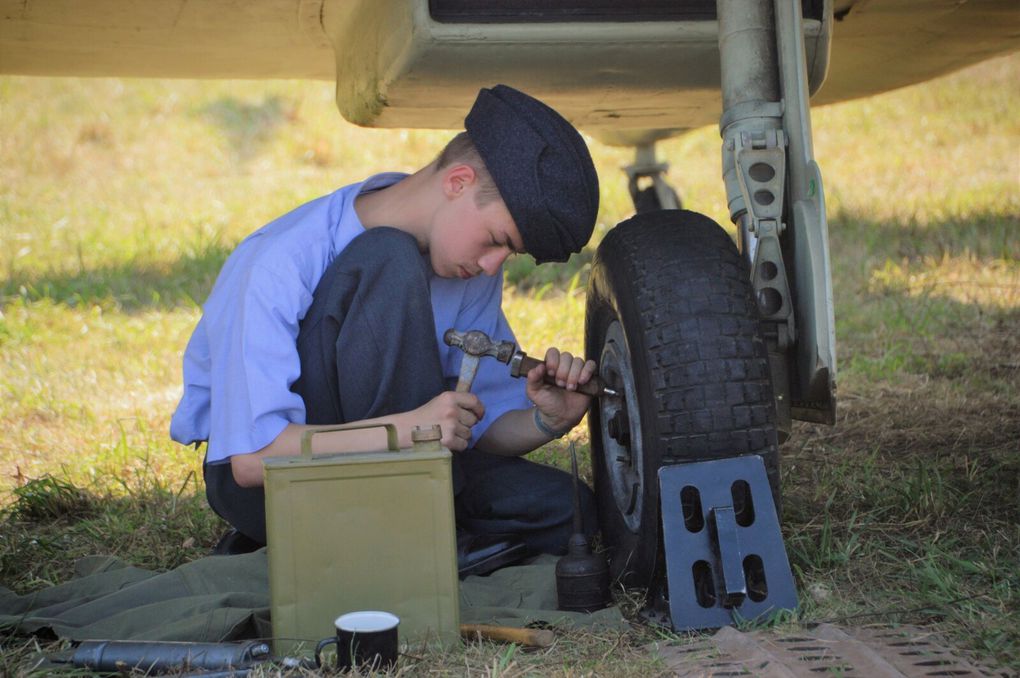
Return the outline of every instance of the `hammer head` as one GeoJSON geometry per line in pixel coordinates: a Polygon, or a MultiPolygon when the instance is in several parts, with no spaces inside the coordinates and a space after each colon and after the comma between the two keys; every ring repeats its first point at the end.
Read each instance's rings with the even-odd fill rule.
{"type": "Polygon", "coordinates": [[[444,342],[449,346],[459,348],[464,351],[467,355],[475,357],[491,356],[503,363],[509,363],[516,349],[516,345],[510,341],[494,342],[485,333],[478,330],[473,330],[463,333],[458,332],[451,328],[444,333],[444,342]]]}

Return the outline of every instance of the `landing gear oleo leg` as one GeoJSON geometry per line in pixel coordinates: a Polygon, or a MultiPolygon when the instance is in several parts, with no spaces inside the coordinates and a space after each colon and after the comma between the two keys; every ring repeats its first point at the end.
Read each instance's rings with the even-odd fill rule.
{"type": "Polygon", "coordinates": [[[670,164],[657,160],[655,142],[649,142],[636,147],[634,163],[624,168],[628,178],[628,186],[636,213],[642,213],[662,209],[681,209],[681,201],[676,191],[670,186],[665,177],[670,164]]]}

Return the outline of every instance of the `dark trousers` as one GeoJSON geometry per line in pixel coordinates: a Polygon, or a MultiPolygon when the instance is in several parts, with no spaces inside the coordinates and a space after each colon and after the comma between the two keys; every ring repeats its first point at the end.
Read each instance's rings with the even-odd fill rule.
{"type": "MultiPolygon", "coordinates": [[[[302,375],[291,389],[304,399],[307,423],[319,425],[342,423],[413,410],[445,390],[439,356],[428,284],[428,265],[412,236],[392,228],[374,228],[352,241],[325,272],[314,293],[312,303],[300,326],[297,343],[302,375]]],[[[475,533],[520,535],[534,553],[563,554],[572,526],[572,481],[568,473],[518,457],[491,455],[473,449],[454,454],[452,469],[457,526],[475,533]]],[[[204,466],[208,500],[213,509],[236,529],[260,543],[266,543],[264,488],[242,488],[235,483],[229,462],[204,466]]],[[[582,482],[582,515],[589,536],[595,529],[594,496],[582,482]]]]}

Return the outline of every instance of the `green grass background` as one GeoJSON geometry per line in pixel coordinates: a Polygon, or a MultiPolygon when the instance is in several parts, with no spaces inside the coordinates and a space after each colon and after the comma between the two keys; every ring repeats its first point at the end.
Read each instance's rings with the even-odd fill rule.
{"type": "MultiPolygon", "coordinates": [[[[379,170],[412,171],[430,160],[450,136],[449,132],[358,129],[339,118],[329,83],[6,78],[0,78],[0,388],[0,584],[23,592],[66,580],[78,555],[111,551],[145,567],[168,568],[205,554],[223,526],[203,504],[199,455],[168,440],[168,420],[181,391],[180,359],[204,299],[227,253],[246,234],[294,206],[379,170]]],[[[896,621],[925,624],[992,662],[1020,669],[1020,574],[1020,114],[1020,55],[897,92],[813,111],[815,149],[826,182],[836,308],[840,411],[836,428],[800,425],[784,449],[785,537],[802,596],[801,620],[896,621]]],[[[525,349],[536,353],[549,344],[579,352],[583,336],[583,295],[590,248],[566,264],[533,268],[524,257],[508,268],[507,312],[525,349]]],[[[551,658],[497,656],[497,649],[432,661],[454,673],[467,666],[499,674],[595,670],[601,675],[648,675],[655,667],[639,649],[648,636],[637,630],[624,639],[588,638],[551,658]]],[[[706,128],[659,145],[686,206],[727,224],[717,129],[706,128]]],[[[623,171],[632,154],[591,141],[603,188],[595,245],[607,229],[632,213],[623,171]]],[[[554,443],[535,456],[562,464],[564,445],[554,443]]],[[[582,428],[571,435],[584,447],[588,434],[582,428]]]]}

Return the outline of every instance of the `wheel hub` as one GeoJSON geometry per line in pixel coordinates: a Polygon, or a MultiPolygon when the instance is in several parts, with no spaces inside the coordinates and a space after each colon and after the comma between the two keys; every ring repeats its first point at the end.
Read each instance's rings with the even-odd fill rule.
{"type": "Polygon", "coordinates": [[[629,448],[630,442],[629,419],[626,414],[626,410],[620,408],[609,421],[607,430],[610,437],[615,440],[623,447],[629,448]]]}
{"type": "Polygon", "coordinates": [[[600,359],[600,377],[620,394],[599,399],[601,430],[605,460],[614,499],[623,520],[629,530],[636,533],[641,525],[641,501],[645,483],[640,420],[633,373],[622,325],[615,319],[607,329],[600,359]]]}

